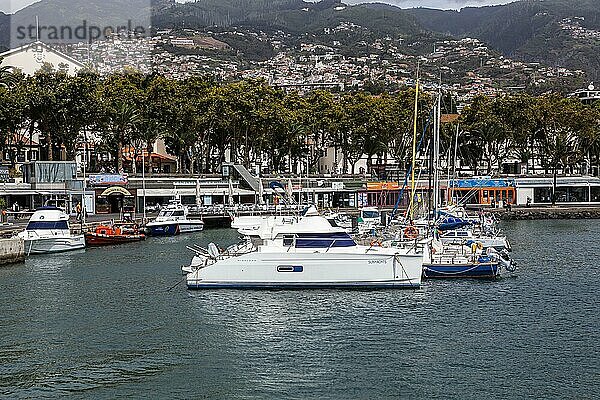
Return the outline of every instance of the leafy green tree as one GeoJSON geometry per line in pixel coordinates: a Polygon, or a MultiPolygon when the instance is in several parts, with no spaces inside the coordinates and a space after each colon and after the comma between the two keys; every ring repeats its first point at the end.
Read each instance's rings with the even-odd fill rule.
{"type": "Polygon", "coordinates": [[[308,148],[307,153],[309,168],[312,172],[316,171],[319,160],[326,154],[327,148],[331,146],[335,142],[336,133],[339,129],[342,111],[339,103],[331,92],[321,90],[317,90],[308,94],[305,99],[304,108],[298,111],[304,114],[303,118],[308,148]]]}
{"type": "Polygon", "coordinates": [[[106,79],[101,87],[98,106],[101,107],[101,117],[98,121],[100,127],[102,148],[110,152],[116,162],[116,171],[123,171],[124,147],[131,144],[136,131],[136,125],[141,121],[141,106],[143,99],[142,85],[144,77],[140,74],[133,73],[131,74],[124,74],[112,75],[106,79]]]}
{"type": "Polygon", "coordinates": [[[8,153],[12,168],[16,163],[17,154],[24,150],[27,142],[28,130],[29,124],[27,104],[28,94],[25,82],[21,80],[10,88],[6,87],[0,86],[0,143],[4,151],[8,153]]]}
{"type": "MultiPolygon", "coordinates": [[[[518,156],[519,160],[529,168],[529,163],[535,156],[536,131],[535,126],[535,109],[536,99],[526,94],[519,94],[515,96],[505,96],[495,101],[495,111],[501,120],[511,146],[511,151],[518,156]]],[[[535,169],[535,163],[532,163],[532,169],[535,169]]]]}
{"type": "Polygon", "coordinates": [[[554,94],[540,97],[537,103],[536,112],[539,127],[542,134],[540,151],[544,154],[547,165],[552,171],[553,178],[552,199],[552,204],[555,205],[557,200],[556,196],[557,176],[559,170],[564,171],[573,167],[582,160],[581,135],[593,129],[583,117],[584,106],[578,101],[573,99],[566,99],[554,94]]]}
{"type": "Polygon", "coordinates": [[[472,167],[476,170],[478,161],[485,160],[487,167],[487,175],[491,174],[494,166],[500,166],[502,162],[510,152],[511,146],[510,137],[507,133],[507,128],[503,119],[501,110],[498,106],[497,102],[487,97],[479,96],[473,100],[471,105],[465,109],[461,118],[461,123],[464,129],[467,133],[465,143],[467,149],[463,148],[463,155],[467,153],[468,159],[472,167]]]}

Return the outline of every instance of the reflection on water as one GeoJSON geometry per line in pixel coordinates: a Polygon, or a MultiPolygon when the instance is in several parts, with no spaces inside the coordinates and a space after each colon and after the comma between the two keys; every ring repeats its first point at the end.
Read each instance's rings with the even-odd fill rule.
{"type": "Polygon", "coordinates": [[[189,262],[192,254],[184,246],[215,241],[223,246],[237,241],[234,231],[214,230],[171,238],[153,238],[141,243],[31,258],[23,265],[0,268],[0,394],[12,398],[74,395],[105,398],[132,396],[180,398],[399,398],[459,398],[592,397],[599,389],[599,309],[594,300],[600,286],[596,257],[600,249],[598,221],[542,221],[505,224],[521,267],[515,274],[497,281],[428,281],[421,290],[377,290],[373,291],[327,290],[263,291],[225,290],[188,292],[182,283],[169,291],[181,278],[179,267],[189,262]]]}

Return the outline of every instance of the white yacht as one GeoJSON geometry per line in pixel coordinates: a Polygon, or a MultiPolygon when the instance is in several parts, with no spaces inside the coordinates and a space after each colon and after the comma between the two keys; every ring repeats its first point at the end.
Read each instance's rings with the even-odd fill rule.
{"type": "Polygon", "coordinates": [[[85,240],[83,234],[76,235],[71,233],[69,225],[69,216],[59,208],[48,206],[36,210],[30,219],[25,231],[21,232],[18,236],[24,240],[25,254],[37,254],[59,252],[81,249],[85,247],[85,240]]]}
{"type": "Polygon", "coordinates": [[[200,218],[192,218],[189,214],[189,209],[178,200],[173,200],[165,207],[161,209],[156,219],[146,224],[147,233],[152,236],[172,236],[176,234],[202,231],[204,227],[204,221],[200,218]]]}
{"type": "Polygon", "coordinates": [[[266,218],[254,236],[221,252],[212,242],[207,249],[197,247],[189,248],[196,252],[191,265],[182,268],[187,274],[187,286],[191,289],[224,288],[310,288],[333,287],[370,287],[415,288],[421,285],[423,249],[357,245],[348,233],[325,218],[317,215],[307,215],[300,217],[292,217],[288,220],[266,218]]]}

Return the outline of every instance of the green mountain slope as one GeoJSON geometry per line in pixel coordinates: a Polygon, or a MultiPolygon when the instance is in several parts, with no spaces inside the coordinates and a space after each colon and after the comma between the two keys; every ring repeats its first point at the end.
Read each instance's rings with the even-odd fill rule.
{"type": "Polygon", "coordinates": [[[342,22],[350,22],[364,27],[377,34],[411,34],[420,30],[414,18],[402,10],[395,7],[390,7],[386,9],[373,8],[366,5],[346,6],[338,0],[326,0],[316,3],[308,3],[301,0],[198,0],[192,3],[178,4],[156,13],[154,17],[154,25],[158,27],[181,27],[200,28],[214,26],[237,26],[256,27],[268,30],[280,29],[292,34],[317,33],[325,28],[334,28],[342,22]]]}
{"type": "MultiPolygon", "coordinates": [[[[99,28],[102,32],[106,28],[111,28],[115,31],[118,27],[131,25],[133,27],[142,26],[148,29],[150,25],[152,12],[150,0],[129,0],[125,1],[113,0],[93,0],[89,1],[83,0],[43,0],[27,7],[10,16],[10,26],[7,28],[0,18],[0,29],[10,29],[10,40],[13,45],[18,42],[26,43],[35,38],[35,31],[36,17],[39,18],[40,31],[42,40],[50,38],[50,42],[55,41],[55,37],[49,36],[56,31],[61,41],[65,42],[81,40],[84,32],[86,36],[83,40],[87,39],[90,27],[99,28]],[[85,25],[85,29],[78,30],[79,35],[75,33],[75,29],[85,25]]],[[[7,37],[3,36],[7,42],[7,37]]]]}
{"type": "Polygon", "coordinates": [[[600,3],[596,0],[525,0],[500,6],[473,8],[466,8],[459,11],[445,11],[420,8],[408,10],[424,28],[431,30],[456,36],[468,36],[478,38],[507,55],[530,61],[535,61],[550,65],[585,70],[593,76],[600,68],[600,37],[593,37],[593,31],[600,32],[600,3]],[[565,25],[579,27],[584,34],[577,35],[571,30],[565,29],[565,25]]]}

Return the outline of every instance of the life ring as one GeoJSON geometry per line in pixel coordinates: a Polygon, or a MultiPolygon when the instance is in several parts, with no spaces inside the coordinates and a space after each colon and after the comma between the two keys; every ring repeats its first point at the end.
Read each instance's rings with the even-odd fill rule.
{"type": "Polygon", "coordinates": [[[407,226],[404,230],[404,236],[409,239],[416,239],[418,236],[418,230],[413,226],[407,226]]]}
{"type": "Polygon", "coordinates": [[[376,246],[381,246],[382,242],[379,240],[374,239],[374,240],[371,241],[370,244],[371,247],[376,246]]]}

